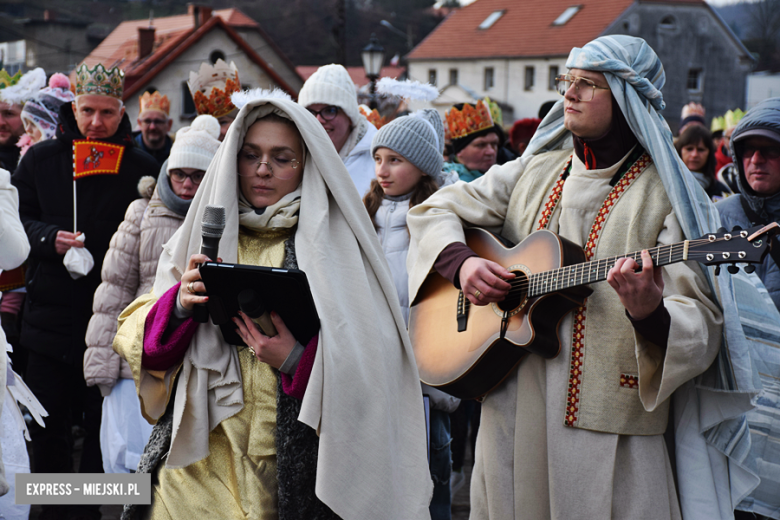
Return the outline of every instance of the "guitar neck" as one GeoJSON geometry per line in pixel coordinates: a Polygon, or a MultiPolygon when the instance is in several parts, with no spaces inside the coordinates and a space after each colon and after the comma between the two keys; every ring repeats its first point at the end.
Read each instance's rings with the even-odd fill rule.
{"type": "MultiPolygon", "coordinates": [[[[609,271],[620,258],[633,258],[641,268],[643,264],[640,251],[623,255],[600,259],[578,264],[571,265],[531,275],[528,278],[528,297],[535,297],[578,286],[599,282],[605,280],[609,271]]],[[[677,243],[648,249],[654,266],[663,266],[688,260],[690,240],[677,243]]]]}

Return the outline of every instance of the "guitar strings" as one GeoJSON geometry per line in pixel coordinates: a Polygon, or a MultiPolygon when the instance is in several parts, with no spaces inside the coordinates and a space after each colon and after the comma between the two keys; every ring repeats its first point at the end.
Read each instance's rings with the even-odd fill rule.
{"type": "MultiPolygon", "coordinates": [[[[509,294],[525,291],[530,286],[539,285],[543,290],[542,294],[578,285],[584,285],[591,282],[591,276],[594,270],[589,267],[595,266],[595,282],[601,281],[606,278],[608,272],[619,258],[632,258],[636,261],[641,261],[641,252],[635,252],[624,255],[598,259],[559,268],[539,273],[535,273],[509,282],[511,286],[509,294]],[[571,286],[568,282],[572,276],[581,280],[571,286]],[[588,275],[588,282],[581,281],[588,275]],[[553,288],[547,287],[551,281],[553,288]]],[[[671,261],[665,264],[675,263],[683,260],[682,255],[685,251],[685,241],[673,244],[648,249],[654,251],[655,259],[668,257],[671,261]]],[[[728,252],[724,251],[717,252],[709,251],[705,252],[693,251],[689,249],[688,260],[705,259],[707,254],[722,254],[728,252]]],[[[718,238],[713,241],[706,239],[697,239],[688,241],[689,247],[705,243],[713,243],[727,240],[723,238],[718,238]]]]}

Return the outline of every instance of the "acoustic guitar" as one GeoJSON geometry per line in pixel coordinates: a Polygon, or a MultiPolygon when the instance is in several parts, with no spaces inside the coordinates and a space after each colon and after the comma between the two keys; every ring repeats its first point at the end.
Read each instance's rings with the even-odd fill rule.
{"type": "MultiPolygon", "coordinates": [[[[562,348],[557,328],[566,314],[582,305],[592,291],[587,285],[606,280],[607,274],[619,258],[631,257],[641,266],[641,252],[588,261],[581,247],[548,230],[535,231],[515,247],[506,247],[498,238],[483,230],[472,228],[465,231],[467,244],[478,256],[496,262],[515,274],[509,294],[504,301],[483,306],[472,305],[462,292],[436,272],[429,274],[411,307],[409,330],[422,382],[458,397],[470,400],[483,396],[501,383],[527,355],[533,353],[549,359],[556,357],[562,348]]],[[[707,234],[697,239],[649,249],[654,265],[663,266],[683,261],[697,261],[706,265],[716,265],[717,275],[721,264],[729,263],[728,272],[738,272],[737,263],[746,263],[745,272],[754,272],[753,264],[762,262],[769,249],[772,237],[780,232],[780,225],[772,223],[746,230],[738,229],[707,234]]]]}

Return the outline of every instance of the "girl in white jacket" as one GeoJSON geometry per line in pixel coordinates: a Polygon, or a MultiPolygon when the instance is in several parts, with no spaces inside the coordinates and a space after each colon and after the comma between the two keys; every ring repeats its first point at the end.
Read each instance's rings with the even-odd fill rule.
{"type": "MultiPolygon", "coordinates": [[[[375,162],[376,176],[363,200],[375,226],[393,277],[406,325],[409,317],[408,277],[406,262],[410,238],[406,223],[406,216],[410,208],[422,202],[442,185],[450,184],[458,180],[454,173],[449,174],[442,171],[444,134],[442,121],[435,110],[427,109],[397,119],[382,127],[373,138],[371,149],[375,162]]],[[[434,492],[430,507],[432,520],[450,520],[451,495],[449,482],[451,469],[449,413],[457,408],[459,400],[424,384],[422,393],[430,398],[430,468],[434,486],[434,492]]]]}

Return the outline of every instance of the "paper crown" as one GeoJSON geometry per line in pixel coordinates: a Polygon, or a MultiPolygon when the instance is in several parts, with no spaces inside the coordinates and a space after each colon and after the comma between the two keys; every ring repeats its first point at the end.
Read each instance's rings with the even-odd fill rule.
{"type": "Polygon", "coordinates": [[[460,139],[477,132],[493,127],[495,123],[490,105],[491,101],[487,98],[484,100],[478,100],[475,106],[467,103],[460,109],[453,107],[445,114],[450,139],[460,139]]]}
{"type": "Polygon", "coordinates": [[[693,116],[697,116],[704,119],[706,112],[705,108],[701,104],[693,102],[691,102],[683,106],[681,113],[681,119],[685,119],[693,116]]]}
{"type": "Polygon", "coordinates": [[[236,108],[231,101],[231,95],[241,90],[241,86],[237,68],[233,61],[229,66],[220,59],[213,65],[203,62],[198,72],[190,71],[188,84],[198,115],[208,114],[218,118],[228,114],[236,108]]]}
{"type": "Polygon", "coordinates": [[[106,70],[103,65],[99,63],[91,70],[86,64],[82,64],[76,71],[76,96],[91,94],[107,96],[122,100],[123,94],[124,72],[117,67],[106,70]]]}
{"type": "Polygon", "coordinates": [[[11,77],[5,69],[0,69],[0,89],[15,85],[21,79],[22,75],[21,70],[11,77]]]}
{"type": "Polygon", "coordinates": [[[739,122],[744,116],[747,113],[739,109],[733,110],[735,111],[730,110],[723,116],[725,121],[725,129],[736,127],[739,122]]]}
{"type": "Polygon", "coordinates": [[[718,131],[723,131],[726,129],[725,122],[725,117],[721,116],[719,117],[715,117],[712,119],[711,126],[710,130],[713,134],[718,131]]]}
{"type": "Polygon", "coordinates": [[[158,91],[152,92],[154,93],[145,92],[141,97],[139,101],[140,105],[139,116],[147,111],[156,111],[164,113],[167,116],[170,112],[170,101],[166,95],[161,95],[158,91]]]}
{"type": "Polygon", "coordinates": [[[385,116],[381,116],[377,109],[370,110],[367,106],[363,105],[359,105],[359,111],[372,125],[378,129],[385,125],[389,122],[389,118],[385,116]]]}

